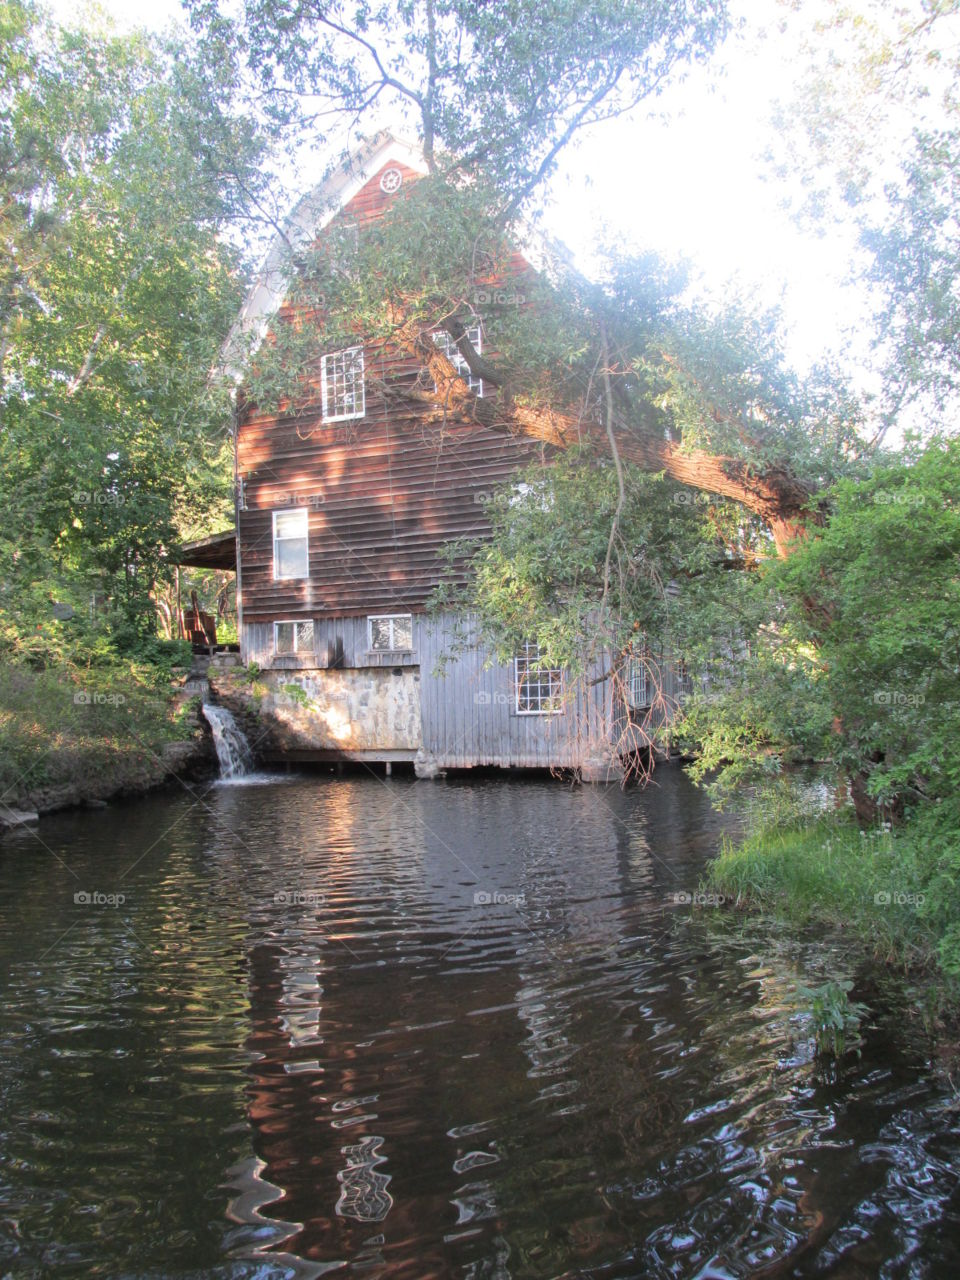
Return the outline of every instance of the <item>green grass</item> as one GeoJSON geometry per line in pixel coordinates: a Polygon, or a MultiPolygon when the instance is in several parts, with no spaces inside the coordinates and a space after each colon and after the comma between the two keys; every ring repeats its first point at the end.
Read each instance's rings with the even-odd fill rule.
{"type": "Polygon", "coordinates": [[[846,933],[884,962],[907,970],[935,968],[939,932],[929,916],[928,870],[918,853],[916,843],[906,834],[894,835],[889,831],[861,832],[855,823],[841,817],[829,817],[780,829],[766,827],[737,845],[727,843],[708,869],[707,886],[742,905],[767,912],[797,928],[815,924],[846,933]]]}
{"type": "Polygon", "coordinates": [[[66,662],[39,670],[23,665],[0,666],[0,801],[11,807],[32,807],[37,794],[51,787],[72,786],[93,797],[106,790],[141,789],[159,782],[167,773],[161,755],[166,744],[191,738],[196,728],[195,707],[189,702],[177,710],[167,671],[147,664],[121,663],[86,669],[66,662]]]}

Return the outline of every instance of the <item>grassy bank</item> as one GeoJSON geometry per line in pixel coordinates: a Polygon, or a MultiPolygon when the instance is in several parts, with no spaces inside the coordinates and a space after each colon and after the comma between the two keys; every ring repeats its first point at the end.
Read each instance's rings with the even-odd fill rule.
{"type": "Polygon", "coordinates": [[[895,834],[888,830],[862,832],[854,822],[843,816],[831,816],[781,829],[763,828],[738,844],[727,844],[708,869],[708,887],[743,905],[769,913],[797,930],[811,924],[846,933],[854,944],[886,964],[932,977],[947,1001],[957,1000],[957,980],[941,966],[943,929],[934,871],[924,853],[922,843],[911,830],[895,834]]]}
{"type": "Polygon", "coordinates": [[[42,809],[146,789],[159,783],[181,762],[198,732],[195,704],[171,683],[172,666],[121,662],[83,669],[68,662],[39,669],[11,664],[0,668],[0,803],[13,808],[42,809]]]}

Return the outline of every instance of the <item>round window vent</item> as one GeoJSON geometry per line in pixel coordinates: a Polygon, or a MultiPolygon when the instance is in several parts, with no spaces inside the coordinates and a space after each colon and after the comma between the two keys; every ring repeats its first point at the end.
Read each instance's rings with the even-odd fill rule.
{"type": "Polygon", "coordinates": [[[385,170],[381,178],[380,183],[381,190],[389,194],[397,191],[400,187],[402,183],[402,174],[397,168],[390,168],[385,170]]]}

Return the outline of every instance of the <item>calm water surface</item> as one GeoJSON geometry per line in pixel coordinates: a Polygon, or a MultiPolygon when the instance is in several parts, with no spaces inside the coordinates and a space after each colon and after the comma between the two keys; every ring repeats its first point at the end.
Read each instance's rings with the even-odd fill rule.
{"type": "Polygon", "coordinates": [[[223,1277],[335,1276],[512,1280],[561,1277],[950,1277],[960,1275],[960,1120],[896,1007],[874,1023],[839,1084],[819,1079],[793,987],[830,969],[822,947],[782,942],[763,926],[684,904],[720,834],[719,821],[680,773],[664,769],[646,793],[569,787],[553,781],[436,782],[316,776],[164,797],[51,819],[0,847],[0,1276],[223,1277]]]}

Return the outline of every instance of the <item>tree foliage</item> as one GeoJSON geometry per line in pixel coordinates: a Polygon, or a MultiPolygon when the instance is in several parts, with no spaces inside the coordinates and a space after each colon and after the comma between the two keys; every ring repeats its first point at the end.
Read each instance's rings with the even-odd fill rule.
{"type": "Polygon", "coordinates": [[[166,547],[216,509],[228,488],[227,401],[210,373],[240,295],[239,259],[220,234],[237,209],[235,175],[254,162],[260,144],[251,128],[227,114],[207,79],[181,46],[137,36],[58,29],[30,5],[12,0],[0,9],[9,50],[0,81],[0,227],[5,249],[0,273],[0,429],[3,439],[0,485],[4,516],[1,550],[7,610],[4,642],[36,653],[45,634],[65,627],[51,613],[53,599],[88,609],[91,593],[127,627],[153,629],[148,600],[166,547]]]}
{"type": "Polygon", "coordinates": [[[245,60],[257,86],[259,104],[280,127],[295,130],[300,144],[309,130],[354,141],[354,130],[370,132],[372,121],[402,121],[416,134],[432,172],[492,175],[504,206],[514,209],[535,189],[562,148],[577,132],[621,114],[659,91],[664,82],[692,60],[707,57],[729,28],[725,0],[680,0],[667,6],[652,0],[383,0],[244,0],[239,12],[218,0],[187,0],[194,24],[217,49],[227,45],[245,60]]]}
{"type": "Polygon", "coordinates": [[[797,100],[786,105],[779,119],[785,148],[780,165],[803,178],[805,195],[801,211],[822,227],[837,219],[853,220],[867,255],[864,278],[878,293],[876,341],[884,365],[888,423],[912,407],[912,420],[933,433],[949,427],[960,377],[960,245],[956,217],[960,155],[960,99],[958,95],[960,7],[957,0],[860,0],[854,5],[831,0],[824,17],[819,14],[800,42],[808,64],[797,100]]]}
{"type": "Polygon", "coordinates": [[[683,274],[649,257],[638,261],[611,260],[605,280],[585,282],[544,245],[531,249],[539,270],[518,269],[514,249],[529,242],[524,225],[491,215],[491,189],[480,181],[459,189],[437,174],[409,185],[381,220],[349,236],[333,222],[314,247],[297,250],[289,308],[256,358],[247,390],[259,402],[310,405],[315,398],[320,350],[363,337],[402,348],[425,372],[413,382],[402,377],[385,388],[388,397],[417,401],[426,418],[457,417],[534,438],[559,448],[588,445],[598,453],[735,501],[769,524],[781,552],[811,516],[808,507],[812,494],[851,463],[863,446],[857,435],[857,406],[838,378],[821,370],[800,379],[782,358],[775,316],[755,318],[733,311],[711,318],[682,302],[683,274]],[[486,396],[478,398],[431,338],[439,328],[453,335],[463,365],[484,382],[486,396]],[[470,340],[469,331],[482,325],[482,352],[470,340]]]}

